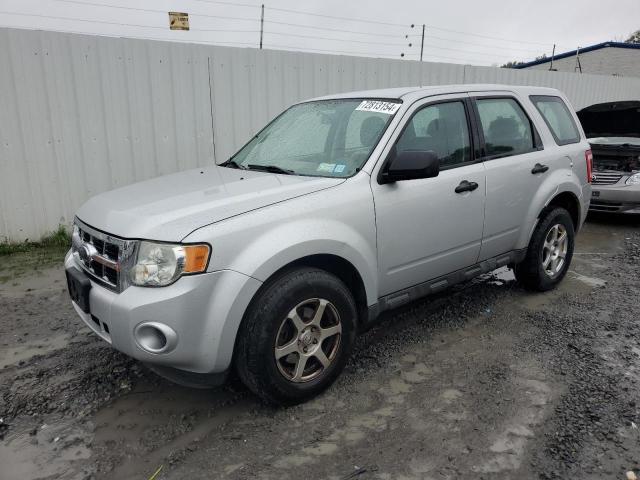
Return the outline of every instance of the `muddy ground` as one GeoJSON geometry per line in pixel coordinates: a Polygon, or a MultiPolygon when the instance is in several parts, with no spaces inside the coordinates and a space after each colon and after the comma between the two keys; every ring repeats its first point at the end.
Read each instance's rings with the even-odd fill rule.
{"type": "Polygon", "coordinates": [[[507,269],[471,282],[444,294],[387,314],[383,323],[359,339],[351,362],[338,382],[324,394],[305,405],[284,409],[266,408],[237,384],[217,390],[193,390],[171,385],[107,346],[80,324],[68,301],[59,262],[35,275],[13,268],[20,260],[1,257],[0,310],[0,476],[1,480],[56,478],[163,479],[427,479],[468,478],[479,479],[536,478],[623,479],[628,471],[640,471],[640,219],[591,218],[578,238],[576,255],[568,276],[557,290],[539,295],[521,290],[507,269]]]}

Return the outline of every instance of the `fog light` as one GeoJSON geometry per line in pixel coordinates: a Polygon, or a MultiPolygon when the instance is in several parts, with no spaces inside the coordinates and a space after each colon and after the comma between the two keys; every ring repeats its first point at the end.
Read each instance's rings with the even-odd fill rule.
{"type": "Polygon", "coordinates": [[[177,343],[177,335],[175,331],[166,325],[156,322],[146,322],[138,325],[135,329],[134,334],[137,343],[139,347],[148,352],[154,354],[167,353],[174,349],[177,343]]]}

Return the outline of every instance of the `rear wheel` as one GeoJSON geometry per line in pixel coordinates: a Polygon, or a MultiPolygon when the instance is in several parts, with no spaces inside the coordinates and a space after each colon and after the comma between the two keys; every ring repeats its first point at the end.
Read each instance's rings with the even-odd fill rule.
{"type": "Polygon", "coordinates": [[[563,279],[567,272],[573,255],[575,237],[574,226],[570,215],[565,209],[557,207],[547,212],[541,219],[535,229],[529,244],[525,259],[515,266],[515,277],[522,285],[531,290],[544,291],[552,289],[563,279]]]}
{"type": "Polygon", "coordinates": [[[309,268],[299,268],[288,272],[268,283],[258,295],[248,310],[239,333],[235,363],[240,378],[247,387],[270,404],[295,404],[318,394],[332,383],[342,370],[348,358],[355,335],[356,307],[352,295],[342,281],[325,271],[309,268]]]}

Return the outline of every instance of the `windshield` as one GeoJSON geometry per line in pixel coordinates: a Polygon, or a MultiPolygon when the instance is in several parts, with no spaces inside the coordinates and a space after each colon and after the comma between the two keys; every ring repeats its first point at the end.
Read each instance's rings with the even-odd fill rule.
{"type": "Polygon", "coordinates": [[[303,103],[291,107],[269,124],[227,162],[223,166],[311,176],[348,177],[357,172],[366,161],[401,104],[399,100],[380,100],[343,99],[303,103]]]}

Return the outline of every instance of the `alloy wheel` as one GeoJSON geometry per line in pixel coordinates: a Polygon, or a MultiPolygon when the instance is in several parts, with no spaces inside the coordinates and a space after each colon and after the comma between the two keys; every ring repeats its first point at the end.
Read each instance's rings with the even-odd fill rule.
{"type": "Polygon", "coordinates": [[[542,265],[545,272],[549,277],[553,278],[562,272],[564,266],[568,248],[568,237],[566,227],[561,224],[554,224],[549,230],[545,238],[542,249],[542,265]]]}
{"type": "Polygon", "coordinates": [[[297,383],[307,382],[316,378],[326,371],[337,357],[339,351],[342,332],[342,326],[340,316],[335,306],[329,300],[318,298],[313,298],[301,302],[293,308],[282,322],[277,333],[274,349],[274,355],[279,371],[287,380],[297,383]]]}

